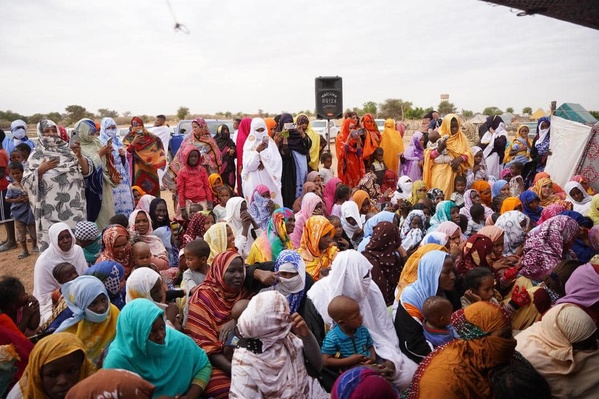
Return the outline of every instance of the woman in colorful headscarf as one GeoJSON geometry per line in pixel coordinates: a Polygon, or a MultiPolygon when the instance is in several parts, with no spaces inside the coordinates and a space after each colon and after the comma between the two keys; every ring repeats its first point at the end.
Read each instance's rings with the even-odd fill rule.
{"type": "Polygon", "coordinates": [[[262,230],[266,230],[268,222],[274,209],[274,203],[271,201],[269,188],[264,185],[258,185],[253,192],[248,209],[251,216],[262,230]]]}
{"type": "Polygon", "coordinates": [[[190,299],[189,306],[189,312],[185,331],[208,356],[213,367],[210,380],[204,391],[204,395],[220,399],[228,398],[231,382],[231,363],[223,353],[224,343],[218,338],[224,324],[230,321],[232,309],[236,302],[241,299],[246,299],[250,296],[243,285],[245,277],[245,268],[243,260],[239,254],[233,251],[227,251],[219,254],[213,259],[210,269],[204,281],[196,290],[190,299]]]}
{"type": "Polygon", "coordinates": [[[104,261],[100,261],[86,270],[84,274],[93,276],[99,279],[104,285],[107,291],[111,303],[116,306],[120,310],[125,304],[125,300],[123,287],[125,280],[125,270],[121,264],[113,260],[108,260],[104,261]]]}
{"type": "Polygon", "coordinates": [[[305,302],[305,293],[310,289],[314,282],[312,278],[306,271],[306,266],[304,261],[296,250],[286,249],[281,251],[275,262],[274,272],[279,274],[277,280],[273,286],[263,289],[262,292],[269,290],[276,290],[287,298],[291,314],[298,312],[303,313],[305,302]]]}
{"type": "MultiPolygon", "coordinates": [[[[535,226],[540,218],[543,209],[540,205],[540,200],[538,195],[534,192],[530,190],[526,190],[520,195],[520,199],[522,203],[523,209],[523,213],[530,218],[531,223],[535,226]]],[[[599,197],[598,199],[598,206],[599,204],[599,197]]]]}
{"type": "Polygon", "coordinates": [[[192,218],[188,225],[182,238],[182,248],[190,242],[198,238],[203,239],[204,235],[208,229],[212,226],[211,220],[212,220],[211,216],[208,216],[201,212],[197,212],[192,218]]]}
{"type": "Polygon", "coordinates": [[[578,233],[579,229],[578,223],[573,219],[567,216],[561,215],[557,215],[539,225],[538,228],[529,233],[524,245],[524,252],[522,257],[520,274],[532,280],[540,281],[551,273],[556,264],[563,260],[570,259],[577,259],[571,248],[578,233]]]}
{"type": "Polygon", "coordinates": [[[289,235],[295,230],[295,218],[293,212],[287,208],[280,208],[275,210],[269,220],[267,227],[263,231],[262,235],[255,240],[246,260],[246,264],[252,264],[276,260],[281,251],[294,248],[289,235]]]}
{"type": "Polygon", "coordinates": [[[230,133],[229,128],[226,124],[218,125],[217,134],[213,137],[220,152],[222,163],[218,172],[222,178],[225,184],[231,187],[235,187],[236,179],[236,172],[235,161],[237,152],[235,143],[230,137],[230,133]]]}
{"type": "Polygon", "coordinates": [[[98,136],[99,132],[96,128],[96,124],[91,120],[86,118],[81,120],[75,124],[74,132],[78,135],[82,152],[86,156],[93,161],[94,167],[94,171],[86,187],[87,211],[88,221],[94,221],[102,230],[109,222],[109,220],[115,213],[114,203],[112,194],[112,190],[118,186],[122,181],[122,177],[115,166],[115,160],[112,154],[112,147],[107,145],[103,145],[98,136]]]}
{"type": "Polygon", "coordinates": [[[450,300],[455,311],[460,308],[459,296],[453,292],[455,285],[454,262],[446,251],[433,250],[425,254],[418,262],[417,277],[416,281],[404,288],[397,303],[394,321],[402,352],[412,360],[419,363],[431,352],[431,348],[425,339],[422,324],[424,323],[423,306],[427,298],[431,296],[443,296],[450,300]]]}
{"type": "Polygon", "coordinates": [[[137,186],[133,185],[135,186],[131,186],[131,190],[134,200],[134,205],[136,208],[138,204],[142,197],[147,194],[141,187],[137,186]]]}
{"type": "Polygon", "coordinates": [[[564,190],[566,194],[566,201],[573,203],[573,210],[582,214],[583,215],[587,214],[591,206],[592,197],[589,195],[580,183],[572,181],[565,184],[564,190]]]}
{"type": "Polygon", "coordinates": [[[415,132],[410,143],[406,149],[403,156],[406,162],[401,167],[400,174],[409,176],[413,181],[422,180],[422,169],[424,157],[424,146],[423,148],[424,138],[422,132],[415,132]]]}
{"type": "Polygon", "coordinates": [[[482,203],[489,207],[491,206],[492,202],[492,189],[490,185],[487,181],[482,180],[478,180],[472,183],[472,189],[476,190],[481,196],[482,203]]]}
{"type": "Polygon", "coordinates": [[[84,344],[78,337],[68,333],[55,333],[40,340],[31,351],[28,364],[22,377],[6,397],[11,399],[24,398],[63,398],[71,387],[92,374],[96,369],[87,357],[84,344]]]}
{"type": "Polygon", "coordinates": [[[504,243],[503,256],[519,255],[518,256],[522,255],[523,247],[530,222],[530,219],[523,213],[519,211],[509,211],[502,214],[496,221],[495,226],[503,230],[504,234],[504,243]]]}
{"type": "Polygon", "coordinates": [[[485,235],[481,234],[474,234],[468,238],[462,249],[461,255],[456,262],[456,270],[460,275],[464,275],[469,271],[477,267],[485,267],[491,270],[495,257],[493,250],[493,241],[485,235]]]}
{"type": "Polygon", "coordinates": [[[507,212],[516,210],[522,212],[523,209],[521,200],[517,197],[507,197],[503,202],[500,210],[500,214],[503,214],[507,212]]]}
{"type": "Polygon", "coordinates": [[[320,135],[312,128],[311,124],[307,115],[303,114],[299,114],[295,117],[297,126],[302,128],[306,135],[310,138],[311,144],[308,154],[308,164],[309,168],[313,171],[318,171],[318,168],[320,159],[319,155],[320,151],[320,135]]]}
{"type": "Polygon", "coordinates": [[[360,132],[358,122],[351,118],[347,118],[343,122],[341,130],[337,136],[335,141],[336,153],[338,162],[337,165],[337,174],[344,184],[352,188],[356,186],[365,173],[365,167],[362,158],[363,153],[362,142],[360,138],[360,132]]]}
{"type": "Polygon", "coordinates": [[[307,193],[302,200],[301,210],[296,214],[295,218],[296,226],[293,232],[289,234],[294,248],[299,248],[301,239],[303,232],[305,222],[306,224],[307,219],[315,215],[323,215],[323,203],[321,198],[314,193],[307,193]]]}
{"type": "Polygon", "coordinates": [[[553,184],[550,178],[541,178],[529,189],[534,192],[538,195],[540,202],[541,206],[545,207],[561,200],[558,196],[554,194],[553,184]]]}
{"type": "Polygon", "coordinates": [[[599,370],[599,351],[597,347],[596,335],[597,327],[590,316],[585,311],[573,304],[564,303],[550,309],[541,320],[525,330],[516,337],[517,343],[516,348],[548,382],[551,388],[552,398],[594,398],[599,387],[599,381],[596,377],[599,370]]]}
{"type": "Polygon", "coordinates": [[[509,316],[500,306],[487,302],[481,301],[459,310],[452,315],[452,324],[460,338],[453,341],[437,349],[421,362],[413,381],[406,395],[408,399],[419,398],[436,398],[457,399],[484,398],[489,399],[494,397],[490,379],[491,372],[498,367],[510,364],[515,354],[516,340],[512,337],[510,320],[509,316]]]}
{"type": "MultiPolygon", "coordinates": [[[[384,122],[384,129],[381,134],[380,147],[384,148],[383,160],[387,168],[395,172],[399,172],[400,156],[405,153],[403,139],[400,133],[394,127],[395,124],[393,119],[389,118],[384,122]]],[[[414,181],[421,177],[416,178],[410,176],[414,181]]],[[[409,174],[405,172],[401,174],[409,174]]]]}
{"type": "Polygon", "coordinates": [[[395,297],[395,290],[401,271],[403,264],[402,258],[397,249],[401,244],[400,230],[391,222],[380,222],[374,229],[372,237],[362,254],[365,256],[372,265],[372,278],[382,292],[386,305],[391,306],[395,297]]]}
{"type": "MultiPolygon", "coordinates": [[[[280,141],[277,141],[282,161],[282,175],[281,180],[285,180],[285,184],[282,188],[283,202],[284,207],[292,208],[294,200],[302,195],[302,189],[308,173],[308,162],[312,141],[304,129],[305,124],[290,128],[285,126],[288,124],[293,124],[293,117],[289,114],[283,114],[279,120],[277,131],[280,141]]],[[[268,132],[264,132],[266,138],[268,132]]]]}
{"type": "Polygon", "coordinates": [[[132,185],[140,186],[146,193],[156,197],[160,197],[160,183],[157,170],[166,166],[166,154],[161,140],[155,135],[147,131],[141,118],[137,117],[133,117],[131,121],[130,132],[124,137],[123,142],[125,148],[132,157],[131,163],[132,173],[132,185]]]}
{"type": "Polygon", "coordinates": [[[75,142],[72,146],[59,138],[56,124],[49,120],[44,119],[37,124],[38,143],[28,159],[26,168],[23,175],[22,184],[26,191],[35,217],[38,248],[43,252],[49,245],[48,231],[51,225],[58,222],[66,222],[73,230],[78,222],[87,220],[86,213],[87,208],[86,203],[84,178],[89,177],[93,171],[92,161],[83,155],[79,144],[75,142]]]}
{"type": "Polygon", "coordinates": [[[422,180],[417,180],[413,182],[412,189],[412,194],[410,198],[408,200],[412,205],[416,205],[420,200],[423,200],[427,198],[427,188],[425,182],[422,180]]]}
{"type": "Polygon", "coordinates": [[[169,266],[168,253],[161,239],[153,234],[153,230],[149,214],[142,210],[134,210],[129,217],[129,230],[134,239],[138,239],[148,244],[152,255],[152,263],[160,270],[166,270],[169,266]]]}
{"type": "Polygon", "coordinates": [[[104,369],[122,369],[134,372],[155,386],[154,396],[171,396],[190,395],[187,397],[199,397],[204,391],[210,379],[212,368],[205,352],[195,344],[193,340],[177,330],[170,328],[165,328],[164,317],[164,311],[147,299],[136,299],[125,306],[118,320],[117,333],[104,362],[104,369]]]}
{"type": "Polygon", "coordinates": [[[509,183],[505,180],[496,180],[491,187],[491,194],[492,198],[502,195],[507,197],[509,194],[509,183]]]}
{"type": "Polygon", "coordinates": [[[372,237],[375,228],[379,223],[384,222],[394,222],[395,220],[396,214],[392,212],[388,211],[381,211],[376,214],[370,218],[364,223],[363,228],[363,233],[364,235],[357,248],[358,252],[363,252],[370,241],[372,237]]]}
{"type": "Polygon", "coordinates": [[[235,244],[235,231],[226,222],[218,222],[211,226],[205,233],[203,238],[210,247],[210,254],[206,263],[211,264],[213,260],[219,253],[227,251],[237,251],[235,244]]]}
{"type": "Polygon", "coordinates": [[[68,332],[75,335],[84,342],[85,347],[88,358],[94,363],[101,361],[102,352],[107,348],[114,338],[116,333],[116,324],[119,313],[118,308],[110,302],[108,293],[104,284],[95,276],[84,275],[64,284],[61,289],[65,302],[73,314],[61,323],[55,332],[68,332]]]}
{"type": "Polygon", "coordinates": [[[584,189],[590,196],[594,196],[596,194],[595,190],[590,186],[589,179],[581,175],[573,175],[570,181],[577,182],[581,184],[581,185],[584,189]]]}
{"type": "Polygon", "coordinates": [[[67,224],[62,222],[53,224],[49,230],[49,238],[50,244],[47,250],[42,253],[35,262],[33,280],[34,285],[33,294],[39,302],[40,316],[40,323],[44,324],[52,314],[52,292],[61,286],[53,276],[53,271],[56,266],[61,263],[67,262],[74,266],[78,274],[82,274],[88,268],[82,248],[76,244],[76,240],[71,230],[67,224]]]}
{"type": "Polygon", "coordinates": [[[327,308],[331,300],[337,296],[344,295],[349,297],[358,302],[363,320],[363,324],[369,331],[372,337],[376,354],[385,361],[380,366],[381,372],[388,375],[399,388],[407,387],[417,366],[401,352],[397,336],[393,332],[393,324],[383,298],[381,291],[370,276],[371,264],[363,255],[353,250],[347,250],[338,254],[333,263],[329,276],[316,282],[307,294],[310,301],[306,305],[305,319],[319,343],[324,339],[326,327],[332,328],[334,322],[328,313],[327,308]]]}
{"type": "Polygon", "coordinates": [[[550,117],[540,117],[537,122],[537,133],[535,138],[533,141],[533,145],[531,149],[531,157],[536,163],[536,172],[543,172],[549,155],[550,155],[550,126],[551,124],[550,117]]]}
{"type": "Polygon", "coordinates": [[[339,249],[334,244],[335,227],[324,216],[311,216],[306,222],[302,233],[301,240],[298,251],[302,257],[306,264],[306,271],[311,275],[314,280],[318,280],[322,274],[326,275],[339,249]]]}
{"type": "Polygon", "coordinates": [[[541,216],[535,225],[539,225],[555,216],[556,216],[567,210],[566,206],[565,208],[561,203],[555,203],[550,205],[543,208],[541,212],[541,216]]]}
{"type": "Polygon", "coordinates": [[[273,118],[264,118],[264,120],[267,126],[268,133],[271,138],[274,138],[277,128],[278,125],[275,119],[273,118]]]}
{"type": "Polygon", "coordinates": [[[485,145],[483,152],[489,175],[499,178],[501,175],[507,141],[507,132],[505,129],[505,124],[500,116],[489,116],[487,119],[486,124],[489,130],[485,133],[481,139],[481,145],[485,145]]]}
{"type": "Polygon", "coordinates": [[[284,296],[277,292],[258,293],[249,303],[238,321],[237,329],[240,340],[232,358],[231,398],[272,398],[291,399],[297,397],[321,399],[328,398],[328,395],[316,380],[307,374],[306,364],[311,364],[313,369],[320,371],[322,363],[318,344],[299,315],[293,315],[284,296]],[[254,350],[251,344],[255,340],[262,343],[261,351],[254,350]]]}
{"type": "Polygon", "coordinates": [[[363,127],[364,131],[362,138],[362,145],[363,149],[362,158],[367,166],[369,166],[371,157],[374,152],[379,146],[381,142],[381,134],[376,123],[372,114],[368,113],[362,117],[361,122],[361,126],[363,127]]]}
{"type": "Polygon", "coordinates": [[[589,235],[589,231],[593,226],[592,221],[588,218],[579,213],[574,211],[567,210],[560,213],[562,215],[570,217],[576,221],[579,226],[579,230],[573,244],[572,249],[576,256],[577,260],[584,264],[588,262],[596,255],[596,251],[593,248],[589,235]]]}
{"type": "MultiPolygon", "coordinates": [[[[101,119],[101,127],[99,139],[103,145],[108,145],[109,139],[112,145],[112,157],[116,170],[121,177],[120,183],[112,188],[112,193],[114,205],[114,214],[122,214],[128,217],[135,207],[131,188],[130,167],[123,144],[118,134],[118,130],[115,122],[112,118],[106,117],[101,119]]],[[[110,160],[106,157],[105,162],[110,160]]]]}
{"type": "Polygon", "coordinates": [[[460,123],[456,114],[448,114],[443,120],[439,132],[444,141],[439,142],[437,150],[425,150],[423,172],[424,180],[428,187],[441,189],[445,193],[449,195],[454,192],[454,180],[457,175],[465,175],[467,170],[471,168],[474,164],[474,159],[466,137],[460,129],[460,123]],[[449,163],[436,163],[435,160],[444,150],[454,159],[449,163]]]}
{"type": "Polygon", "coordinates": [[[331,399],[356,399],[365,397],[369,397],[373,399],[388,399],[399,398],[399,393],[380,373],[367,366],[358,366],[346,371],[338,377],[332,389],[331,394],[331,399]]]}
{"type": "Polygon", "coordinates": [[[267,186],[271,194],[271,198],[276,205],[283,206],[284,199],[281,194],[281,185],[283,173],[283,162],[276,143],[269,136],[263,119],[259,118],[255,118],[251,120],[249,134],[243,148],[243,168],[241,172],[241,178],[244,196],[248,202],[256,187],[261,184],[267,186]]]}
{"type": "Polygon", "coordinates": [[[430,226],[428,232],[436,231],[441,223],[449,221],[453,221],[455,224],[459,223],[459,215],[460,215],[458,206],[452,201],[442,201],[437,204],[435,214],[431,217],[430,222],[430,226]]]}
{"type": "Polygon", "coordinates": [[[130,235],[128,230],[123,226],[115,224],[108,227],[102,232],[102,247],[103,249],[96,262],[97,263],[105,261],[115,261],[122,265],[125,271],[125,277],[128,277],[132,270],[134,265],[131,255],[130,235]]]}
{"type": "Polygon", "coordinates": [[[599,327],[599,266],[595,260],[576,268],[568,279],[565,284],[565,296],[557,300],[557,304],[561,304],[570,303],[578,306],[591,316],[595,324],[599,327]]]}
{"type": "Polygon", "coordinates": [[[333,206],[335,203],[335,192],[338,185],[342,183],[340,179],[336,177],[332,177],[325,185],[324,190],[324,198],[326,214],[329,215],[331,214],[333,206]]]}
{"type": "Polygon", "coordinates": [[[599,194],[597,194],[592,197],[590,208],[586,214],[586,216],[590,217],[593,221],[594,225],[599,225],[599,194]]]}

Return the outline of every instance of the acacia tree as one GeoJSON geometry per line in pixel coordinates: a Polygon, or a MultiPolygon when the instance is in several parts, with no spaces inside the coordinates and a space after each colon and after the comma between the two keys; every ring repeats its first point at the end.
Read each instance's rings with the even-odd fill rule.
{"type": "Polygon", "coordinates": [[[113,110],[106,109],[104,108],[100,108],[102,109],[98,109],[98,116],[101,117],[106,117],[115,118],[119,116],[119,114],[117,111],[113,110]]]}
{"type": "Polygon", "coordinates": [[[179,120],[183,120],[187,116],[189,112],[189,108],[187,107],[182,106],[178,108],[177,112],[177,116],[179,120]]]}
{"type": "Polygon", "coordinates": [[[448,114],[455,113],[456,112],[456,108],[454,104],[449,102],[450,101],[441,101],[438,107],[438,113],[442,115],[446,115],[448,114]]]}
{"type": "Polygon", "coordinates": [[[525,107],[522,109],[522,113],[525,114],[531,115],[532,113],[533,112],[531,107],[525,107]]]}
{"type": "Polygon", "coordinates": [[[512,107],[507,107],[506,110],[507,113],[512,113],[513,115],[514,111],[514,108],[512,107]]]}
{"type": "Polygon", "coordinates": [[[376,102],[372,101],[368,101],[363,104],[363,110],[364,114],[368,113],[372,114],[375,118],[377,117],[377,113],[378,109],[376,102]]]}
{"type": "Polygon", "coordinates": [[[483,110],[483,114],[488,116],[492,116],[499,115],[503,114],[503,111],[497,107],[495,106],[490,106],[492,107],[487,107],[483,110]]]}
{"type": "Polygon", "coordinates": [[[382,118],[393,118],[397,120],[404,120],[404,114],[411,109],[412,103],[408,101],[404,101],[400,99],[386,99],[380,106],[380,112],[377,114],[382,118]]]}

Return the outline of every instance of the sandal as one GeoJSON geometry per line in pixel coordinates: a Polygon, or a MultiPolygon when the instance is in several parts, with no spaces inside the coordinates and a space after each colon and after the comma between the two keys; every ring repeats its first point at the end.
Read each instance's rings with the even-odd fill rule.
{"type": "Polygon", "coordinates": [[[18,259],[23,259],[30,256],[30,253],[26,251],[21,252],[18,256],[18,259]]]}
{"type": "Polygon", "coordinates": [[[17,248],[17,243],[15,242],[8,242],[0,246],[0,252],[3,252],[11,250],[17,248]]]}
{"type": "Polygon", "coordinates": [[[32,248],[31,253],[38,253],[40,252],[38,246],[36,246],[32,248]]]}

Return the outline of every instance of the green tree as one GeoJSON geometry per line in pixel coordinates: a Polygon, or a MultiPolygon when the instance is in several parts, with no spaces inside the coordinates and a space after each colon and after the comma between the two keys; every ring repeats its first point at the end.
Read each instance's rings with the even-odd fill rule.
{"type": "Polygon", "coordinates": [[[462,110],[462,116],[466,118],[470,118],[474,115],[473,111],[469,110],[462,110]]]}
{"type": "Polygon", "coordinates": [[[377,105],[378,104],[373,101],[368,101],[363,104],[363,111],[365,114],[368,113],[372,114],[376,119],[377,116],[377,109],[378,111],[377,105]]]}
{"type": "Polygon", "coordinates": [[[37,113],[28,117],[28,123],[35,124],[39,123],[40,121],[46,117],[44,114],[37,113]]]}
{"type": "Polygon", "coordinates": [[[130,112],[132,111],[127,111],[123,112],[123,117],[126,118],[131,118],[132,113],[130,112]]]}
{"type": "Polygon", "coordinates": [[[106,109],[104,108],[100,108],[102,109],[98,109],[98,116],[102,118],[104,117],[108,117],[113,118],[119,117],[119,113],[117,111],[113,110],[106,109]]]}
{"type": "Polygon", "coordinates": [[[11,121],[11,122],[15,120],[20,119],[26,122],[27,122],[27,117],[23,115],[17,113],[10,110],[6,110],[8,111],[0,111],[0,119],[4,120],[11,121]]]}
{"type": "Polygon", "coordinates": [[[187,107],[182,106],[178,108],[177,112],[177,116],[179,120],[183,120],[187,116],[189,112],[189,108],[187,107]]]}
{"type": "Polygon", "coordinates": [[[483,114],[489,116],[500,115],[504,112],[502,110],[495,106],[490,106],[492,107],[487,107],[483,110],[483,114]]]}
{"type": "Polygon", "coordinates": [[[426,112],[428,112],[428,111],[420,107],[415,107],[417,108],[411,108],[405,111],[405,118],[413,120],[418,119],[422,119],[426,112]]]}
{"type": "Polygon", "coordinates": [[[507,107],[506,109],[506,113],[510,113],[513,114],[514,112],[514,108],[512,107],[507,107]]]}
{"type": "Polygon", "coordinates": [[[444,116],[445,115],[456,112],[456,108],[454,104],[449,102],[450,101],[441,101],[438,107],[438,113],[444,116]]]}
{"type": "Polygon", "coordinates": [[[599,111],[589,111],[590,114],[594,117],[595,117],[595,119],[599,120],[599,111]]]}
{"type": "Polygon", "coordinates": [[[533,112],[531,107],[525,107],[522,109],[522,113],[525,114],[532,115],[533,112]]]}
{"type": "Polygon", "coordinates": [[[404,120],[404,114],[411,109],[412,103],[408,101],[404,101],[400,99],[386,99],[380,106],[380,112],[377,114],[382,118],[393,118],[397,120],[404,120]]]}
{"type": "Polygon", "coordinates": [[[65,108],[67,114],[65,122],[70,125],[75,123],[81,119],[86,118],[92,118],[94,117],[93,113],[88,112],[85,107],[78,105],[70,105],[65,108]]]}
{"type": "Polygon", "coordinates": [[[232,117],[232,113],[230,111],[226,111],[224,114],[224,115],[226,118],[230,118],[232,117]]]}
{"type": "Polygon", "coordinates": [[[56,123],[58,123],[62,121],[63,120],[63,116],[58,112],[52,112],[45,115],[46,118],[55,122],[56,123]]]}

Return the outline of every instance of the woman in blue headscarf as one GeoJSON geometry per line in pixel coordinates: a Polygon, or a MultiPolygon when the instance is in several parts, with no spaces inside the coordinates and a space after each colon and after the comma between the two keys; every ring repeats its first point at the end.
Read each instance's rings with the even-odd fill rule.
{"type": "Polygon", "coordinates": [[[97,263],[86,270],[84,274],[94,276],[104,283],[111,303],[116,306],[120,310],[125,304],[125,292],[124,288],[125,270],[121,264],[113,260],[106,260],[97,263]]]}
{"type": "Polygon", "coordinates": [[[522,204],[523,208],[523,213],[529,217],[531,221],[532,225],[536,225],[541,216],[542,209],[544,208],[540,206],[540,199],[538,195],[534,192],[530,190],[525,190],[520,196],[520,200],[522,204]]]}
{"type": "Polygon", "coordinates": [[[164,311],[147,299],[135,299],[125,306],[118,320],[116,338],[110,346],[108,354],[104,361],[103,367],[107,369],[123,369],[136,373],[156,387],[154,397],[165,395],[177,397],[184,396],[197,398],[202,394],[211,376],[212,367],[205,352],[189,337],[174,329],[165,327],[164,318],[164,311]]]}
{"type": "Polygon", "coordinates": [[[109,300],[109,296],[105,286],[99,279],[93,276],[84,275],[64,284],[61,289],[66,304],[73,314],[57,328],[56,332],[68,332],[74,334],[84,342],[88,358],[95,363],[100,362],[102,352],[107,348],[114,338],[116,333],[116,325],[119,311],[116,306],[112,305],[109,300]]]}
{"type": "Polygon", "coordinates": [[[118,134],[118,129],[115,122],[112,118],[106,117],[101,120],[101,126],[99,139],[103,145],[107,145],[109,140],[111,140],[112,146],[112,154],[114,161],[114,165],[122,177],[121,183],[112,188],[112,193],[113,197],[115,214],[122,214],[128,217],[134,208],[134,200],[131,188],[130,167],[123,144],[118,134]]]}
{"type": "Polygon", "coordinates": [[[381,211],[372,217],[368,219],[364,225],[364,237],[358,246],[358,252],[363,252],[370,241],[373,233],[374,229],[378,223],[383,222],[394,222],[395,218],[395,213],[387,211],[381,211]]]}
{"type": "Polygon", "coordinates": [[[274,270],[279,276],[277,281],[272,288],[286,297],[290,308],[290,314],[297,312],[303,313],[304,300],[306,291],[310,289],[314,282],[311,276],[306,273],[306,268],[305,263],[297,251],[287,249],[280,252],[275,264],[274,270]]]}
{"type": "Polygon", "coordinates": [[[569,216],[577,222],[579,226],[579,230],[576,238],[573,244],[572,249],[576,255],[578,260],[584,263],[588,263],[596,253],[591,244],[589,237],[589,231],[593,226],[592,219],[584,216],[578,212],[574,211],[564,211],[559,214],[562,215],[569,216]]]}

